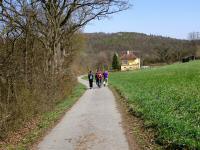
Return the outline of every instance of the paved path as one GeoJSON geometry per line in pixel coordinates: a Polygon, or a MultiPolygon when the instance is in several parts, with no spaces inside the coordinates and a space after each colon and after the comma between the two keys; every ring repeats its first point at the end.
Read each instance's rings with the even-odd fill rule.
{"type": "MultiPolygon", "coordinates": [[[[92,89],[88,89],[85,93],[75,105],[66,114],[62,119],[58,125],[48,134],[38,146],[38,150],[128,150],[129,148],[121,123],[121,116],[118,111],[116,104],[115,99],[111,91],[106,87],[99,88],[95,87],[92,89]]],[[[83,80],[79,77],[79,82],[84,83],[82,84],[88,85],[87,81],[83,80]]]]}

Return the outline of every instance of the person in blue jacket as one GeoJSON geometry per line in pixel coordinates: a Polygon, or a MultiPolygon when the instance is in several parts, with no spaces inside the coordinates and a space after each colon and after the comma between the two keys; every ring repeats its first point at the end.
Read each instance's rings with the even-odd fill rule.
{"type": "Polygon", "coordinates": [[[104,87],[108,85],[108,75],[109,75],[108,71],[104,71],[103,75],[104,79],[104,83],[103,81],[104,87]]]}

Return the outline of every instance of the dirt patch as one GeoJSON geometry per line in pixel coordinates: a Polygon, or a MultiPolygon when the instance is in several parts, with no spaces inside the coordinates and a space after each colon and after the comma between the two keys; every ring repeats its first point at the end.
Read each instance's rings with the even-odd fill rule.
{"type": "Polygon", "coordinates": [[[111,87],[110,87],[116,99],[118,109],[120,112],[122,116],[122,125],[125,131],[125,134],[127,138],[129,145],[130,150],[159,150],[163,148],[161,147],[155,143],[154,139],[155,133],[151,129],[147,129],[144,127],[144,123],[142,119],[137,117],[130,113],[129,108],[127,103],[126,98],[125,98],[119,94],[119,93],[115,88],[111,87]]]}

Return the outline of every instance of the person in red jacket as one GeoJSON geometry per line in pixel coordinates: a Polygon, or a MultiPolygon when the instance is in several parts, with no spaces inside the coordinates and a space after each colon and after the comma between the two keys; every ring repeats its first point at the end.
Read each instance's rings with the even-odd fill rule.
{"type": "Polygon", "coordinates": [[[96,78],[97,86],[100,88],[102,84],[102,80],[103,76],[101,71],[99,69],[98,72],[96,74],[96,78]]]}

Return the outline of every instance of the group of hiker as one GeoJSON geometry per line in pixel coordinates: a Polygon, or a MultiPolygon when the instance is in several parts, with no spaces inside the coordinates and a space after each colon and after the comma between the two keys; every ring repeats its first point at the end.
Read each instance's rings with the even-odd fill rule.
{"type": "MultiPolygon", "coordinates": [[[[98,70],[97,71],[95,74],[96,85],[100,88],[101,88],[103,82],[104,87],[108,85],[108,74],[109,76],[108,71],[104,71],[102,74],[102,71],[98,70]]],[[[88,76],[90,90],[91,89],[93,88],[94,75],[92,71],[89,71],[88,76]]]]}

